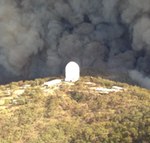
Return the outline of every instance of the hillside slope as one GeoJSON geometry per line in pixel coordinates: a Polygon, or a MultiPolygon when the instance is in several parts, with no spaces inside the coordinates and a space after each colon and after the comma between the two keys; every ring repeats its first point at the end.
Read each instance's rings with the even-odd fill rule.
{"type": "Polygon", "coordinates": [[[37,79],[33,81],[23,81],[11,83],[7,85],[0,85],[0,143],[101,143],[99,142],[107,143],[128,143],[132,142],[137,143],[137,142],[148,143],[150,139],[150,91],[139,87],[112,81],[104,79],[100,77],[94,77],[87,76],[81,77],[80,81],[73,83],[68,83],[62,82],[54,86],[47,87],[42,84],[50,79],[46,78],[42,79],[37,79]]]}

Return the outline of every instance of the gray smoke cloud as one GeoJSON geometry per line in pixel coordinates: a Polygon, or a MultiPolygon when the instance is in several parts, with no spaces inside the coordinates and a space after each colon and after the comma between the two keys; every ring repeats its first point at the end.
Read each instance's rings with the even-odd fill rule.
{"type": "Polygon", "coordinates": [[[83,0],[24,0],[0,0],[0,80],[4,82],[19,79],[26,79],[62,74],[66,63],[72,60],[77,61],[80,65],[81,69],[93,69],[97,70],[102,69],[107,72],[112,73],[128,72],[130,70],[137,70],[144,75],[149,76],[150,72],[149,64],[150,58],[150,0],[128,0],[124,1],[120,0],[83,0]]]}
{"type": "Polygon", "coordinates": [[[146,88],[150,89],[150,78],[145,76],[139,72],[135,70],[131,70],[130,72],[129,70],[129,74],[131,78],[141,86],[146,88]]]}
{"type": "Polygon", "coordinates": [[[1,0],[0,3],[0,64],[6,68],[6,69],[14,74],[19,74],[20,71],[21,73],[21,69],[26,65],[29,60],[29,57],[33,55],[37,54],[38,50],[42,49],[43,43],[43,42],[40,38],[38,27],[36,21],[37,21],[34,15],[30,15],[25,13],[22,13],[17,7],[15,1],[7,0],[1,0]]]}

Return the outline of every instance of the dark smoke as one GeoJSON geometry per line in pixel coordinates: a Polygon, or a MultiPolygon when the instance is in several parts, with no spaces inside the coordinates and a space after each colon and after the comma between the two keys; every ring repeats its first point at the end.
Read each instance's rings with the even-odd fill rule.
{"type": "Polygon", "coordinates": [[[142,80],[138,81],[140,73],[148,77],[150,74],[150,66],[149,68],[150,57],[150,0],[126,0],[127,1],[118,0],[72,0],[0,0],[0,83],[20,79],[29,79],[31,78],[62,74],[64,68],[67,62],[74,60],[81,64],[81,70],[91,68],[96,70],[101,69],[114,73],[123,72],[127,72],[131,70],[135,70],[139,73],[133,72],[129,72],[129,75],[136,81],[141,82],[146,87],[143,81],[150,79],[140,76],[142,80]]]}

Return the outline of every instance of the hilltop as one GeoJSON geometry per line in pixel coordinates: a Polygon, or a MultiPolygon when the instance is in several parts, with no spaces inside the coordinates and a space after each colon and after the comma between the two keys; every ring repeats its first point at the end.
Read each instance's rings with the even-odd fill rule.
{"type": "Polygon", "coordinates": [[[0,142],[3,143],[101,143],[99,142],[108,143],[115,143],[119,142],[124,143],[136,142],[148,143],[150,139],[150,91],[146,89],[126,84],[105,79],[98,76],[95,77],[91,76],[85,76],[75,83],[68,83],[63,81],[53,86],[43,86],[45,82],[58,78],[45,78],[28,81],[13,82],[9,84],[0,86],[0,142]]]}

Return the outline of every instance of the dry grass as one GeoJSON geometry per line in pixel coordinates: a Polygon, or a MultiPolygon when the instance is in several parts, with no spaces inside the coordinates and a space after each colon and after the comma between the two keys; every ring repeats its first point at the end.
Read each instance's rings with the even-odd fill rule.
{"type": "Polygon", "coordinates": [[[11,97],[8,101],[0,106],[0,143],[101,143],[99,142],[108,143],[112,143],[123,142],[121,143],[139,142],[148,143],[150,139],[150,91],[136,86],[130,86],[127,84],[120,83],[104,79],[100,77],[94,77],[86,76],[81,78],[81,80],[73,84],[68,84],[64,82],[57,86],[46,88],[42,87],[42,84],[48,79],[38,79],[34,81],[16,82],[4,86],[0,86],[0,101],[5,97],[11,97]],[[123,87],[125,89],[120,92],[114,92],[107,94],[102,94],[95,90],[95,87],[103,87],[110,88],[115,85],[123,87]],[[14,91],[18,90],[26,85],[32,85],[24,89],[24,93],[18,95],[14,95],[14,91]]]}

